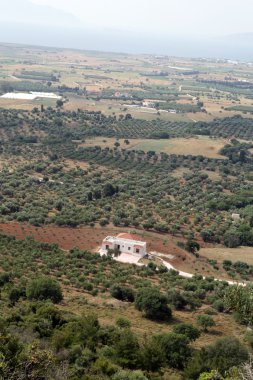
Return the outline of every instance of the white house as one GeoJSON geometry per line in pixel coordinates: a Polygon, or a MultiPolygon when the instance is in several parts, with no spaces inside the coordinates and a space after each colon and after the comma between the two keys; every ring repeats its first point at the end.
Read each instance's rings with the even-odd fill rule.
{"type": "Polygon", "coordinates": [[[147,256],[147,251],[146,242],[138,240],[136,239],[139,238],[135,236],[128,233],[121,233],[116,236],[117,237],[109,236],[108,236],[103,240],[101,249],[101,253],[106,253],[110,249],[114,250],[115,249],[120,251],[120,253],[125,254],[130,254],[140,258],[145,256],[146,254],[147,256]]]}
{"type": "Polygon", "coordinates": [[[233,221],[237,221],[241,219],[240,216],[240,214],[236,213],[232,213],[232,217],[233,221]]]}

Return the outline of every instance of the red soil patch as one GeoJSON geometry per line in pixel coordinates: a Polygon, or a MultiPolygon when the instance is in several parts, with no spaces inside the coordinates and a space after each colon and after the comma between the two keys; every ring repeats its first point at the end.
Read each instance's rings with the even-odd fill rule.
{"type": "MultiPolygon", "coordinates": [[[[207,275],[212,275],[217,276],[217,272],[206,262],[206,258],[202,257],[196,258],[187,252],[179,248],[171,235],[145,231],[140,229],[136,230],[128,231],[124,228],[109,226],[104,228],[99,226],[91,227],[81,227],[75,228],[61,227],[53,225],[49,225],[41,227],[35,227],[31,225],[11,222],[12,223],[0,223],[0,233],[7,235],[16,237],[17,239],[22,240],[28,237],[32,237],[39,242],[54,243],[64,250],[68,250],[75,247],[93,252],[97,252],[102,243],[103,239],[108,235],[115,236],[122,232],[137,233],[140,240],[147,242],[147,247],[148,251],[154,251],[174,256],[174,258],[169,257],[165,260],[171,263],[175,268],[186,272],[207,275]]],[[[178,240],[183,240],[179,238],[178,240]]]]}
{"type": "MultiPolygon", "coordinates": [[[[0,223],[0,233],[11,236],[14,236],[18,239],[22,240],[28,237],[33,237],[36,241],[41,242],[54,243],[58,244],[61,249],[68,250],[75,247],[86,250],[95,251],[101,245],[102,241],[106,236],[111,235],[115,236],[119,233],[126,232],[126,230],[122,228],[82,227],[75,228],[61,227],[50,225],[39,227],[35,227],[29,224],[11,223],[0,223]]],[[[143,231],[138,231],[138,238],[147,242],[149,251],[154,251],[175,256],[178,258],[188,256],[187,253],[182,250],[174,243],[169,235],[164,235],[156,233],[143,233],[143,231]]]]}

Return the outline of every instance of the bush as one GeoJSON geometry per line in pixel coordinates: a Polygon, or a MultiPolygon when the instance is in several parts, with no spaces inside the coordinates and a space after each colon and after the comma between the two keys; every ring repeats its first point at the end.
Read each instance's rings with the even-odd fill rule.
{"type": "Polygon", "coordinates": [[[35,279],[29,282],[26,289],[26,295],[28,299],[43,300],[49,299],[54,303],[58,303],[62,301],[63,297],[60,285],[54,280],[50,278],[46,277],[40,277],[42,278],[35,279]]]}
{"type": "Polygon", "coordinates": [[[252,299],[253,292],[252,288],[249,284],[245,287],[238,285],[228,286],[224,295],[224,301],[225,307],[231,310],[231,311],[235,311],[241,323],[252,324],[253,318],[253,297],[252,299]]]}
{"type": "Polygon", "coordinates": [[[210,369],[216,369],[223,374],[230,368],[238,366],[243,363],[247,361],[248,357],[248,353],[245,347],[241,344],[239,340],[233,337],[225,337],[227,338],[222,338],[216,341],[213,345],[205,347],[203,350],[203,358],[209,365],[210,369]]]}
{"type": "Polygon", "coordinates": [[[218,240],[213,231],[211,230],[202,230],[201,232],[201,236],[204,242],[216,242],[218,240]]]}
{"type": "Polygon", "coordinates": [[[114,375],[118,368],[118,367],[106,358],[102,357],[99,357],[93,365],[93,367],[96,371],[97,372],[112,377],[110,376],[114,375]]]}
{"type": "Polygon", "coordinates": [[[191,350],[188,345],[189,341],[185,335],[173,333],[167,333],[161,334],[156,336],[156,338],[159,342],[164,352],[167,364],[173,368],[182,369],[186,364],[188,360],[191,356],[191,350]]]}
{"type": "Polygon", "coordinates": [[[197,328],[190,324],[186,323],[182,323],[177,325],[173,328],[173,330],[175,333],[185,335],[191,341],[193,341],[199,338],[200,336],[200,332],[197,328]]]}
{"type": "Polygon", "coordinates": [[[202,314],[197,317],[197,323],[202,327],[205,332],[207,332],[209,327],[215,326],[215,323],[212,317],[206,314],[202,314]]]}
{"type": "Polygon", "coordinates": [[[20,287],[20,288],[13,287],[10,292],[9,295],[9,299],[12,304],[15,304],[20,298],[25,296],[26,295],[25,288],[20,287]]]}
{"type": "Polygon", "coordinates": [[[144,375],[142,371],[138,370],[134,371],[120,370],[112,377],[112,380],[148,380],[148,378],[144,375]]]}
{"type": "Polygon", "coordinates": [[[226,232],[224,236],[224,243],[227,247],[231,248],[235,248],[239,246],[240,246],[241,242],[240,235],[236,230],[230,230],[226,232]]]}
{"type": "Polygon", "coordinates": [[[247,331],[245,335],[245,341],[249,344],[252,349],[253,347],[253,331],[247,331]]]}
{"type": "Polygon", "coordinates": [[[64,320],[61,315],[60,311],[51,304],[46,303],[38,309],[36,314],[31,320],[33,327],[34,331],[38,332],[40,337],[48,337],[52,335],[54,329],[61,326],[64,322],[64,320]]]}
{"type": "Polygon", "coordinates": [[[0,273],[0,287],[4,286],[6,283],[10,282],[10,274],[6,272],[2,272],[4,273],[0,273]]]}
{"type": "Polygon", "coordinates": [[[132,333],[130,329],[125,329],[121,331],[121,333],[114,346],[118,364],[124,367],[127,367],[132,369],[138,367],[140,356],[140,347],[136,336],[132,333]]]}
{"type": "Polygon", "coordinates": [[[221,299],[216,300],[213,304],[213,307],[219,312],[223,312],[225,308],[224,303],[221,299]]]}
{"type": "Polygon", "coordinates": [[[135,304],[136,309],[143,312],[146,318],[157,320],[167,320],[171,319],[172,314],[171,310],[168,306],[168,301],[167,297],[163,294],[156,288],[144,288],[139,291],[136,297],[135,304]]]}
{"type": "Polygon", "coordinates": [[[162,223],[158,223],[154,225],[154,227],[156,231],[165,233],[168,232],[168,226],[166,224],[162,223]]]}
{"type": "Polygon", "coordinates": [[[134,297],[134,292],[131,288],[120,286],[122,285],[113,285],[110,290],[111,296],[119,300],[123,301],[134,302],[135,296],[134,297]]]}
{"type": "Polygon", "coordinates": [[[202,303],[198,296],[193,292],[189,291],[186,291],[182,293],[183,298],[184,298],[187,305],[191,310],[195,310],[196,308],[201,306],[202,303]]]}
{"type": "Polygon", "coordinates": [[[123,317],[119,317],[116,321],[116,325],[121,328],[126,328],[131,327],[131,323],[127,318],[123,317]]]}
{"type": "Polygon", "coordinates": [[[212,372],[203,372],[200,376],[198,380],[221,380],[224,378],[215,370],[210,371],[212,372]]]}
{"type": "Polygon", "coordinates": [[[185,249],[189,252],[194,254],[197,255],[197,253],[200,249],[200,247],[199,243],[195,241],[192,239],[188,239],[185,245],[185,249]]]}
{"type": "Polygon", "coordinates": [[[100,227],[101,225],[102,227],[108,225],[109,223],[108,219],[106,218],[102,218],[99,223],[100,223],[100,227]]]}
{"type": "Polygon", "coordinates": [[[147,369],[145,370],[150,371],[154,372],[159,370],[166,362],[165,352],[157,336],[152,336],[145,340],[145,341],[141,351],[142,361],[142,368],[147,369]]]}
{"type": "Polygon", "coordinates": [[[173,306],[178,310],[183,309],[187,304],[187,302],[183,296],[178,290],[172,289],[168,291],[167,295],[168,303],[173,306]]]}
{"type": "MultiPolygon", "coordinates": [[[[222,376],[217,378],[218,379],[223,379],[223,377],[227,372],[231,368],[238,368],[241,364],[246,362],[248,358],[248,353],[245,347],[241,344],[239,340],[233,337],[226,337],[218,340],[213,344],[202,348],[200,351],[195,351],[195,352],[192,358],[188,363],[183,378],[188,379],[198,379],[200,375],[204,372],[209,372],[213,370],[219,372],[222,376]]],[[[234,379],[239,380],[239,377],[231,377],[234,379]]],[[[213,379],[217,379],[214,377],[210,378],[213,379]]]]}

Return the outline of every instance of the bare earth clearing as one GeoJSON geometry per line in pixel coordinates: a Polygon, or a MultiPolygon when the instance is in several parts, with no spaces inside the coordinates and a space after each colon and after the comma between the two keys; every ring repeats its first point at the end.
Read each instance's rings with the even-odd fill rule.
{"type": "Polygon", "coordinates": [[[245,262],[250,265],[253,265],[253,247],[244,247],[234,248],[221,247],[217,248],[202,248],[200,251],[200,255],[208,259],[218,260],[216,262],[221,263],[225,260],[230,260],[233,262],[237,261],[241,261],[245,262]]]}
{"type": "MultiPolygon", "coordinates": [[[[13,223],[0,223],[0,233],[14,237],[20,240],[30,237],[34,238],[37,242],[54,243],[64,250],[69,250],[76,247],[84,250],[88,250],[92,252],[98,252],[102,241],[107,235],[116,235],[120,232],[126,232],[126,228],[112,227],[80,227],[76,228],[60,227],[54,225],[50,225],[42,227],[37,227],[27,224],[13,223]]],[[[166,255],[162,258],[178,270],[188,273],[195,274],[200,274],[206,276],[213,276],[221,279],[232,280],[222,268],[218,271],[207,263],[207,259],[216,259],[215,252],[216,248],[202,248],[200,252],[200,257],[198,258],[183,250],[176,245],[177,238],[166,234],[160,234],[155,232],[140,230],[132,230],[131,233],[136,233],[143,240],[147,242],[149,252],[156,252],[166,255]],[[209,251],[209,255],[204,253],[209,251]]],[[[236,249],[231,251],[231,257],[234,251],[233,261],[237,260],[236,249]]],[[[252,255],[252,264],[253,262],[253,249],[251,248],[252,255]]],[[[227,255],[224,259],[230,258],[227,255]]]]}
{"type": "Polygon", "coordinates": [[[226,158],[219,154],[220,149],[228,142],[224,139],[211,139],[208,137],[202,137],[188,138],[158,139],[128,139],[129,145],[125,144],[124,139],[106,138],[99,137],[91,139],[87,139],[83,144],[79,145],[83,147],[94,146],[98,145],[102,148],[108,147],[112,148],[117,141],[119,142],[121,147],[125,149],[131,149],[147,151],[155,151],[159,153],[163,152],[168,154],[201,155],[212,158],[226,158]]]}
{"type": "MultiPolygon", "coordinates": [[[[51,225],[40,227],[36,227],[28,224],[10,223],[0,223],[0,232],[9,235],[14,236],[18,239],[24,239],[27,237],[31,237],[40,242],[57,243],[61,249],[68,250],[75,247],[86,250],[97,252],[98,248],[101,244],[104,238],[109,235],[113,235],[126,230],[123,228],[81,227],[76,228],[62,227],[51,225]]],[[[149,233],[142,231],[137,231],[138,234],[142,239],[147,241],[149,250],[159,252],[166,254],[166,253],[181,258],[186,257],[187,253],[177,247],[169,236],[153,233],[149,233]]]]}

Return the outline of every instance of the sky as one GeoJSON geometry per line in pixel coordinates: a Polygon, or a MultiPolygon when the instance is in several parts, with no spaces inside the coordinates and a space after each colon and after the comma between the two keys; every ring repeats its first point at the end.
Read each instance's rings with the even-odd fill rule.
{"type": "Polygon", "coordinates": [[[253,61],[253,25],[252,21],[253,9],[253,0],[0,0],[0,42],[18,43],[36,45],[116,52],[162,54],[174,56],[243,59],[253,61]]]}
{"type": "Polygon", "coordinates": [[[219,36],[232,34],[253,32],[252,16],[253,14],[253,0],[31,0],[33,3],[47,5],[63,10],[74,15],[87,27],[106,28],[137,32],[182,36],[183,35],[194,35],[219,36]]]}

